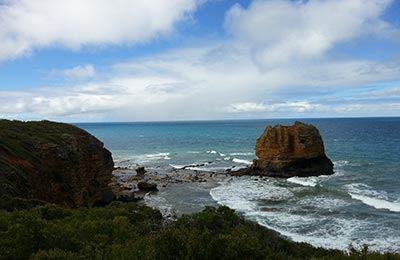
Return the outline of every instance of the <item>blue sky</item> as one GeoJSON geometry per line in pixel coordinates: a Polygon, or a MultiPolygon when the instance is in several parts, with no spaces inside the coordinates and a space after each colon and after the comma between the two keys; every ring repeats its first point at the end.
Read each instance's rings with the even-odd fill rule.
{"type": "Polygon", "coordinates": [[[85,121],[138,121],[171,120],[330,117],[386,116],[400,116],[400,0],[321,0],[299,1],[273,0],[234,1],[230,0],[146,0],[141,1],[115,0],[60,1],[56,0],[0,0],[0,118],[29,120],[48,119],[70,122],[85,121]]]}

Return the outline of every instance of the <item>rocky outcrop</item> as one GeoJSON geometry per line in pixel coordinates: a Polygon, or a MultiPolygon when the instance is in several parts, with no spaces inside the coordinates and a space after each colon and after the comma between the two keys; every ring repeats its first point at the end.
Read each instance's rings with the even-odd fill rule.
{"type": "Polygon", "coordinates": [[[113,199],[113,195],[108,185],[111,181],[114,164],[110,152],[104,148],[103,143],[85,131],[72,125],[47,121],[33,122],[27,122],[0,120],[0,205],[7,205],[7,200],[11,199],[21,201],[27,204],[39,201],[58,204],[67,207],[93,206],[98,203],[106,203],[113,199]]]}
{"type": "Polygon", "coordinates": [[[157,188],[157,184],[155,183],[142,181],[138,183],[137,186],[139,190],[151,191],[155,191],[159,190],[157,188]]]}
{"type": "Polygon", "coordinates": [[[269,126],[265,129],[264,133],[258,138],[255,149],[258,160],[254,160],[252,167],[231,173],[234,175],[241,175],[245,174],[271,176],[272,177],[286,177],[299,176],[301,177],[333,174],[333,165],[331,161],[325,154],[324,146],[322,138],[318,130],[315,126],[297,122],[291,126],[287,126],[277,125],[273,127],[269,126]]]}

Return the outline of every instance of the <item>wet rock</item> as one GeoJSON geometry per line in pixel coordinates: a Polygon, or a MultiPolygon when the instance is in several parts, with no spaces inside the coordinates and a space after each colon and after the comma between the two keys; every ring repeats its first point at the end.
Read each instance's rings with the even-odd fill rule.
{"type": "Polygon", "coordinates": [[[144,176],[146,172],[145,167],[140,167],[136,169],[137,176],[142,177],[144,176]]]}
{"type": "Polygon", "coordinates": [[[130,191],[120,191],[118,192],[114,192],[115,197],[113,198],[116,200],[124,202],[128,202],[135,201],[139,200],[139,198],[136,198],[135,193],[130,191]]]}
{"type": "Polygon", "coordinates": [[[139,190],[152,191],[157,191],[158,189],[157,190],[157,185],[156,183],[148,182],[139,182],[137,185],[137,186],[139,190]]]}

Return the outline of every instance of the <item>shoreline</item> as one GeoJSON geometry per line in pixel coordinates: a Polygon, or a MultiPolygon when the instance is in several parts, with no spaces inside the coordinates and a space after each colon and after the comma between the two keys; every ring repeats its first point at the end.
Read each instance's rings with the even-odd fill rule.
{"type": "MultiPolygon", "coordinates": [[[[259,192],[258,187],[272,185],[272,193],[276,189],[284,188],[290,185],[296,189],[311,190],[319,189],[321,183],[336,177],[341,178],[341,173],[329,176],[305,178],[301,181],[295,178],[290,179],[272,178],[260,176],[246,176],[242,177],[229,175],[229,172],[213,172],[184,169],[159,167],[147,167],[145,175],[139,176],[135,169],[125,168],[116,168],[113,173],[116,179],[120,180],[123,186],[129,188],[138,203],[159,210],[167,223],[177,220],[183,214],[191,214],[200,212],[207,206],[217,207],[222,206],[227,206],[235,211],[238,215],[276,232],[290,241],[308,243],[316,247],[322,247],[328,249],[348,250],[349,246],[353,245],[358,247],[367,244],[372,248],[382,253],[389,252],[399,252],[394,247],[376,244],[378,237],[374,239],[348,236],[341,237],[340,232],[338,237],[334,236],[325,239],[325,243],[320,241],[324,237],[307,237],[307,234],[300,234],[292,233],[288,230],[282,230],[272,222],[272,226],[265,223],[254,217],[254,208],[249,208],[250,212],[232,205],[221,202],[213,196],[213,191],[224,189],[228,185],[236,185],[239,190],[233,190],[231,196],[236,196],[235,193],[242,192],[241,188],[248,189],[251,193],[259,192]],[[139,181],[143,181],[157,184],[157,190],[142,191],[136,188],[139,181]],[[344,243],[336,243],[336,238],[346,242],[344,243]]],[[[291,199],[285,198],[269,198],[269,193],[264,193],[262,203],[267,203],[265,208],[260,208],[260,214],[271,214],[285,223],[286,213],[292,214],[284,210],[281,203],[291,199]]],[[[302,210],[292,213],[299,217],[306,217],[307,207],[302,210]]],[[[330,207],[329,212],[322,213],[321,217],[327,217],[323,214],[334,214],[338,210],[330,207]]],[[[337,221],[333,219],[332,228],[336,227],[337,221]]],[[[352,223],[358,219],[347,219],[352,223]]],[[[253,204],[261,201],[247,201],[253,204]]],[[[316,230],[321,230],[325,227],[320,227],[316,230]]],[[[338,221],[343,219],[338,216],[338,221]]],[[[337,202],[336,200],[326,202],[337,202]]],[[[304,224],[295,222],[300,225],[304,224]]]]}
{"type": "Polygon", "coordinates": [[[146,167],[140,166],[135,169],[124,167],[116,167],[113,173],[113,181],[111,185],[117,201],[121,201],[125,202],[134,201],[160,211],[166,222],[171,222],[177,220],[182,214],[191,214],[200,212],[207,206],[212,206],[217,207],[221,205],[210,195],[211,189],[217,187],[219,183],[229,178],[233,178],[228,173],[203,171],[188,169],[191,165],[180,168],[152,167],[146,167]],[[140,182],[144,182],[152,185],[157,184],[155,189],[142,190],[138,188],[140,182]],[[141,169],[145,169],[145,173],[140,173],[136,170],[141,169]]]}

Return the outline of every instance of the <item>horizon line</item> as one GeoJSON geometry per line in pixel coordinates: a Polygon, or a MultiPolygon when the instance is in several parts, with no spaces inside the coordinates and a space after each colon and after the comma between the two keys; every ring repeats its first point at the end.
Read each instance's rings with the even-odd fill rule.
{"type": "Polygon", "coordinates": [[[395,116],[347,116],[339,117],[341,116],[335,117],[293,117],[261,118],[252,118],[254,119],[249,118],[229,119],[189,119],[167,120],[149,120],[127,121],[92,121],[94,122],[86,121],[70,122],[54,120],[45,118],[38,120],[28,120],[14,119],[0,118],[0,122],[2,120],[14,121],[31,122],[50,121],[63,123],[74,124],[96,124],[109,123],[113,124],[124,123],[168,123],[191,122],[210,122],[233,121],[252,121],[275,120],[298,120],[321,119],[357,119],[380,118],[400,118],[400,114],[395,116]]]}
{"type": "MultiPolygon", "coordinates": [[[[308,117],[298,118],[294,117],[282,118],[260,118],[248,119],[244,118],[236,119],[193,119],[171,120],[152,120],[144,121],[146,120],[132,121],[105,121],[83,122],[84,121],[78,122],[68,122],[71,124],[87,124],[116,123],[114,124],[123,123],[168,123],[191,122],[210,122],[233,121],[252,121],[275,120],[292,120],[325,119],[357,119],[380,118],[400,118],[400,114],[399,116],[359,116],[337,117],[308,117]]],[[[30,121],[36,121],[35,119],[30,121]]],[[[47,120],[46,118],[42,120],[47,120]]],[[[37,121],[42,121],[41,119],[37,121]]],[[[47,121],[52,121],[51,119],[47,121]]]]}

